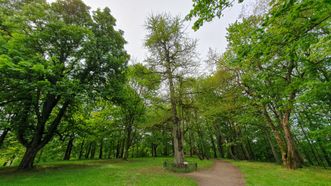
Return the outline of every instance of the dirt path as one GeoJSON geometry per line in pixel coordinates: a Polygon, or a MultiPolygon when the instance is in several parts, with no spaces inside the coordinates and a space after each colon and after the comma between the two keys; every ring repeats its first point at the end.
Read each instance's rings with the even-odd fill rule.
{"type": "Polygon", "coordinates": [[[187,174],[188,176],[193,178],[197,180],[200,186],[244,186],[245,184],[243,176],[240,172],[238,168],[235,167],[229,163],[224,161],[216,161],[212,168],[205,170],[200,171],[187,174]]]}

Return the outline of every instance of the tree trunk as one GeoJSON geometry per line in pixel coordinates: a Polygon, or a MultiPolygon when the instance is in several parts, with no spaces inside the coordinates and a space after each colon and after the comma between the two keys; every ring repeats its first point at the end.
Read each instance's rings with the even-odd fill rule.
{"type": "Polygon", "coordinates": [[[184,165],[184,156],[183,139],[183,135],[181,127],[181,123],[178,116],[177,107],[177,103],[175,95],[174,79],[173,77],[170,58],[169,53],[169,51],[167,51],[166,58],[166,67],[166,71],[169,84],[170,99],[172,116],[173,127],[172,131],[174,148],[174,163],[175,163],[177,167],[183,167],[184,165]]]}
{"type": "Polygon", "coordinates": [[[210,138],[212,145],[213,153],[215,160],[217,157],[217,152],[216,147],[213,136],[211,133],[210,138]]]}
{"type": "Polygon", "coordinates": [[[36,147],[27,147],[23,157],[18,167],[19,170],[28,170],[33,168],[34,166],[34,160],[37,154],[39,149],[36,147]]]}
{"type": "Polygon", "coordinates": [[[131,122],[133,121],[130,121],[130,125],[129,123],[128,126],[126,128],[126,138],[124,143],[125,143],[124,145],[123,160],[127,160],[128,158],[129,150],[131,143],[131,138],[132,128],[132,124],[131,122]]]}
{"type": "Polygon", "coordinates": [[[112,148],[113,147],[112,142],[109,142],[109,149],[107,157],[107,159],[110,159],[111,158],[112,148]]]}
{"type": "Polygon", "coordinates": [[[266,136],[269,144],[271,148],[274,159],[277,163],[280,163],[280,160],[278,155],[272,142],[268,132],[266,130],[265,132],[266,136]]]}
{"type": "Polygon", "coordinates": [[[123,158],[124,153],[125,139],[123,139],[121,143],[120,152],[120,157],[118,158],[123,158]]]}
{"type": "Polygon", "coordinates": [[[72,151],[74,138],[71,137],[68,142],[66,150],[64,156],[63,160],[70,160],[70,156],[72,151]]]}
{"type": "Polygon", "coordinates": [[[318,138],[317,143],[318,143],[321,150],[323,154],[324,158],[326,161],[328,166],[331,167],[331,159],[325,149],[321,143],[319,139],[318,138]]]}
{"type": "Polygon", "coordinates": [[[100,141],[99,155],[99,159],[102,159],[103,157],[103,140],[100,141]]]}
{"type": "Polygon", "coordinates": [[[295,144],[290,130],[289,121],[290,113],[288,112],[286,112],[282,121],[282,127],[284,131],[286,141],[287,145],[287,156],[285,162],[286,160],[286,167],[290,169],[294,169],[302,167],[302,160],[295,146],[295,144]]]}
{"type": "Polygon", "coordinates": [[[90,159],[94,159],[95,158],[96,146],[96,142],[93,142],[92,149],[91,147],[91,152],[90,159]]]}
{"type": "Polygon", "coordinates": [[[217,137],[218,150],[221,158],[224,158],[223,141],[221,134],[218,134],[217,137]]]}
{"type": "Polygon", "coordinates": [[[244,142],[243,143],[242,141],[241,146],[242,147],[246,160],[251,160],[251,157],[249,151],[248,151],[246,146],[244,142]]]}
{"type": "Polygon", "coordinates": [[[192,157],[193,157],[193,138],[192,140],[193,135],[191,131],[190,133],[189,136],[189,142],[188,140],[189,148],[189,156],[192,157]]]}
{"type": "MultiPolygon", "coordinates": [[[[312,153],[314,157],[317,162],[317,164],[321,166],[325,166],[323,162],[321,162],[319,155],[318,156],[317,151],[311,143],[311,141],[308,135],[304,129],[302,125],[302,123],[298,117],[298,123],[300,127],[302,132],[304,135],[305,140],[307,141],[308,145],[309,146],[312,153]]],[[[310,161],[313,166],[313,161],[310,160],[310,161]]],[[[309,154],[306,155],[309,156],[309,154]]]]}
{"type": "Polygon", "coordinates": [[[231,144],[228,148],[228,151],[230,155],[231,159],[236,160],[237,160],[237,158],[233,152],[233,150],[234,146],[232,145],[231,144]]]}
{"type": "Polygon", "coordinates": [[[272,133],[274,136],[278,146],[281,154],[282,160],[284,166],[287,167],[287,154],[285,145],[286,145],[282,138],[281,134],[280,133],[275,126],[266,109],[266,105],[264,105],[263,108],[263,113],[266,120],[268,124],[271,129],[272,133]]]}
{"type": "Polygon", "coordinates": [[[79,157],[78,158],[79,160],[82,159],[83,154],[84,144],[85,141],[84,138],[80,146],[79,157]]]}
{"type": "Polygon", "coordinates": [[[9,131],[9,129],[4,129],[1,135],[0,136],[0,148],[1,148],[4,142],[5,138],[9,131]]]}
{"type": "Polygon", "coordinates": [[[119,139],[117,142],[115,154],[115,156],[116,159],[119,158],[120,154],[120,144],[121,146],[120,141],[119,139]]]}
{"type": "Polygon", "coordinates": [[[166,140],[164,143],[163,154],[163,156],[168,156],[169,155],[168,150],[168,143],[166,140]]]}
{"type": "Polygon", "coordinates": [[[92,146],[92,142],[90,142],[88,146],[88,148],[85,155],[85,159],[88,159],[89,158],[92,146]]]}
{"type": "MultiPolygon", "coordinates": [[[[29,116],[25,113],[21,120],[22,124],[17,130],[17,137],[18,141],[26,147],[25,153],[18,167],[18,170],[25,170],[33,168],[34,160],[38,151],[44,147],[53,137],[60,122],[66,111],[69,106],[69,101],[65,101],[61,108],[54,119],[49,123],[51,123],[47,128],[47,133],[45,130],[45,126],[52,112],[52,111],[59,99],[55,99],[55,95],[48,95],[47,100],[44,105],[42,114],[40,115],[38,112],[37,124],[36,128],[33,132],[32,139],[29,141],[26,137],[25,129],[26,125],[26,121],[29,116]]],[[[27,111],[29,110],[30,104],[27,104],[26,107],[27,111]]],[[[38,110],[39,108],[35,109],[38,110]]]]}
{"type": "MultiPolygon", "coordinates": [[[[178,123],[173,126],[174,145],[174,151],[175,163],[177,167],[183,167],[184,165],[184,153],[183,151],[182,136],[183,138],[179,124],[179,122],[175,121],[178,123]]],[[[179,119],[174,119],[177,120],[179,119]]]]}
{"type": "Polygon", "coordinates": [[[247,143],[249,151],[250,155],[251,153],[252,160],[256,160],[255,154],[252,148],[250,140],[247,138],[247,143]]]}

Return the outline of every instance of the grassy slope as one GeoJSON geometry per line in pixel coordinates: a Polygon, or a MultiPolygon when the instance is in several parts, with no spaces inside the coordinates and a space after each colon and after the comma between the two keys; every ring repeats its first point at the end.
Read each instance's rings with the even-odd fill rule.
{"type": "MultiPolygon", "coordinates": [[[[138,185],[151,186],[155,185],[160,186],[170,185],[177,186],[184,186],[197,185],[194,180],[163,170],[162,165],[164,158],[157,158],[155,159],[150,158],[136,159],[128,161],[111,160],[107,161],[79,161],[57,162],[40,165],[38,169],[31,172],[12,173],[10,169],[0,169],[0,186],[16,186],[20,185],[29,186],[45,186],[43,185],[52,186],[75,186],[91,186],[96,185],[100,186],[105,185],[114,185],[118,186],[123,185],[138,185]]],[[[201,161],[194,159],[198,164],[201,169],[212,165],[212,161],[201,161]]]]}
{"type": "Polygon", "coordinates": [[[246,182],[246,186],[331,186],[331,170],[327,170],[320,168],[306,168],[295,170],[290,170],[283,168],[279,165],[268,163],[264,163],[241,161],[229,161],[238,167],[244,175],[246,182]]]}

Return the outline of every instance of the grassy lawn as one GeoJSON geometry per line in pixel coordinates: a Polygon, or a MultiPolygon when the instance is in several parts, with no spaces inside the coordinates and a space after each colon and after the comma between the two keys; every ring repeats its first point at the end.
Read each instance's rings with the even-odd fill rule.
{"type": "Polygon", "coordinates": [[[244,175],[246,182],[246,186],[331,186],[331,170],[327,170],[320,168],[314,168],[314,167],[295,170],[288,170],[283,168],[279,165],[268,163],[264,163],[241,161],[229,161],[238,167],[244,175]]]}
{"type": "MultiPolygon", "coordinates": [[[[37,169],[30,172],[13,172],[13,170],[8,168],[0,169],[0,186],[16,186],[20,185],[29,186],[53,186],[95,186],[112,185],[117,186],[124,185],[163,186],[167,185],[176,186],[186,186],[197,185],[195,181],[186,177],[167,171],[162,168],[162,164],[165,158],[146,158],[142,159],[135,159],[127,161],[115,160],[101,160],[91,161],[93,160],[81,161],[54,162],[47,164],[40,164],[37,169]]],[[[197,162],[200,169],[208,167],[212,165],[212,161],[193,159],[187,159],[189,160],[197,162]]]]}

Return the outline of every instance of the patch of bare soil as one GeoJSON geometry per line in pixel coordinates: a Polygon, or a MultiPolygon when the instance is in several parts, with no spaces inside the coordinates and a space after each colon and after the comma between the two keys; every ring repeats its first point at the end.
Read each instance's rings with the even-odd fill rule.
{"type": "Polygon", "coordinates": [[[197,180],[200,186],[244,186],[245,184],[244,178],[242,174],[240,173],[239,169],[227,162],[223,161],[216,161],[213,166],[212,168],[200,171],[189,173],[187,175],[197,180]]]}

